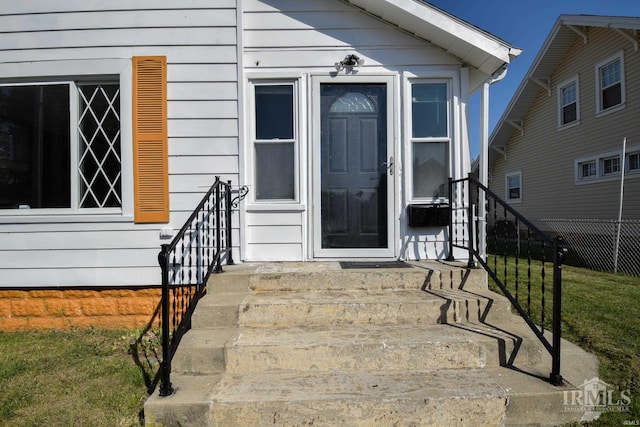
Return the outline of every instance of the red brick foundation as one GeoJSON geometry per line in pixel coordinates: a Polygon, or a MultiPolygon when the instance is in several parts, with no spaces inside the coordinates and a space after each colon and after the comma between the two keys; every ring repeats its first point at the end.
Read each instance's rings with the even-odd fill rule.
{"type": "Polygon", "coordinates": [[[108,329],[132,329],[144,327],[150,324],[154,327],[159,326],[159,306],[161,298],[161,291],[158,287],[144,289],[66,290],[0,290],[0,331],[13,331],[35,329],[69,329],[73,327],[84,328],[94,327],[108,329]]]}

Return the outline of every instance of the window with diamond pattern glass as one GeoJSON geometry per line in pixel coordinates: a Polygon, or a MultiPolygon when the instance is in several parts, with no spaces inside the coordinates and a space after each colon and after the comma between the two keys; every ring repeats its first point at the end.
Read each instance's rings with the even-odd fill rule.
{"type": "Polygon", "coordinates": [[[80,181],[80,208],[121,207],[121,169],[119,87],[112,84],[79,85],[80,107],[80,115],[78,124],[80,152],[78,170],[80,181]]]}

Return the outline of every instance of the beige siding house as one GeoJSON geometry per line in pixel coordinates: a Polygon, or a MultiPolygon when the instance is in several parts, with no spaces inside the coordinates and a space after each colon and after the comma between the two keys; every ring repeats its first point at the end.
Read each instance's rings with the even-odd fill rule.
{"type": "Polygon", "coordinates": [[[557,21],[490,138],[490,188],[525,216],[550,231],[546,218],[617,219],[619,210],[621,181],[624,167],[624,197],[623,219],[640,219],[640,119],[640,52],[638,46],[638,33],[640,18],[573,15],[561,15],[557,21]],[[626,137],[626,151],[622,152],[626,137]]]}

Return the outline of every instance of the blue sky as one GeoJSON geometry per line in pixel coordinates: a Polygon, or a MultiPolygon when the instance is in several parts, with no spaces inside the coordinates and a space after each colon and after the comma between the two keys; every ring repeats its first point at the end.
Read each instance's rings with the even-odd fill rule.
{"type": "MultiPolygon", "coordinates": [[[[489,130],[490,134],[540,49],[560,14],[579,14],[625,16],[640,16],[640,0],[456,0],[426,0],[439,8],[499,37],[514,46],[525,51],[511,63],[505,79],[493,85],[490,90],[489,130]]],[[[479,95],[475,94],[471,101],[470,110],[471,154],[473,159],[479,154],[479,95]]]]}

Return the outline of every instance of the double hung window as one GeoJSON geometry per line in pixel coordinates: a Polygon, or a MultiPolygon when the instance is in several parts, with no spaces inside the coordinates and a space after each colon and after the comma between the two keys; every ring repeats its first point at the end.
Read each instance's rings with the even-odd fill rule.
{"type": "Polygon", "coordinates": [[[596,66],[596,80],[597,88],[596,92],[597,96],[596,103],[597,113],[602,112],[609,111],[615,107],[623,105],[625,101],[625,88],[623,62],[623,57],[621,52],[620,54],[601,63],[596,66]]]}
{"type": "Polygon", "coordinates": [[[506,187],[506,200],[511,202],[516,201],[521,201],[522,199],[521,174],[521,172],[517,172],[510,174],[506,175],[505,179],[506,187]]]}
{"type": "Polygon", "coordinates": [[[296,199],[296,149],[295,88],[293,83],[255,82],[253,86],[254,90],[254,126],[253,145],[255,197],[257,201],[290,201],[296,199]]]}
{"type": "Polygon", "coordinates": [[[558,91],[559,113],[559,126],[561,127],[576,123],[580,120],[579,105],[579,98],[578,81],[576,77],[560,85],[558,91]]]}
{"type": "Polygon", "coordinates": [[[449,161],[450,141],[449,106],[449,84],[445,81],[428,81],[419,80],[411,82],[411,132],[412,190],[411,199],[431,201],[448,196],[449,161]]]}

